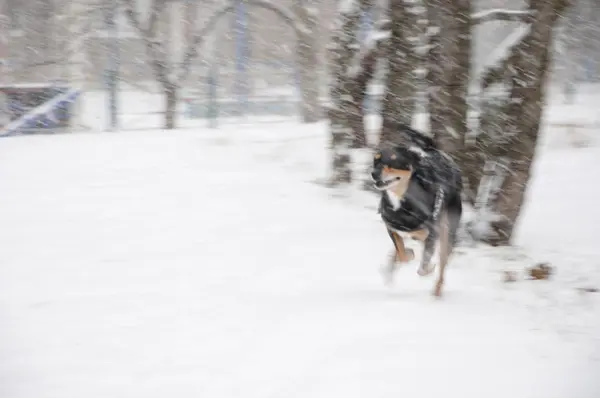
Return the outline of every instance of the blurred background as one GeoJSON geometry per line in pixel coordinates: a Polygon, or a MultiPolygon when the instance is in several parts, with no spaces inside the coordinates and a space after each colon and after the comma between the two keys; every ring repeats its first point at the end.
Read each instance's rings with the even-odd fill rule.
{"type": "Polygon", "coordinates": [[[463,398],[600,398],[600,258],[598,249],[600,142],[600,0],[0,0],[0,398],[226,397],[463,398]],[[408,125],[429,136],[462,170],[464,189],[460,239],[448,266],[441,299],[431,298],[438,272],[424,278],[416,274],[422,243],[407,241],[417,254],[415,261],[397,267],[393,283],[381,279],[381,271],[394,268],[393,246],[377,208],[382,197],[369,176],[374,152],[379,146],[407,144],[408,125]]]}
{"type": "MultiPolygon", "coordinates": [[[[127,5],[119,0],[87,0],[83,1],[51,0],[4,0],[0,12],[2,18],[0,51],[2,92],[14,99],[3,104],[3,122],[20,118],[25,110],[49,100],[55,93],[71,89],[78,89],[77,110],[68,111],[77,118],[76,128],[98,130],[113,128],[117,114],[120,128],[140,128],[159,127],[164,110],[162,92],[144,43],[149,13],[153,4],[152,0],[137,0],[131,3],[139,14],[141,26],[134,27],[126,14],[127,5]],[[23,97],[38,96],[34,102],[23,97]],[[18,92],[22,100],[14,100],[18,92]]],[[[169,71],[178,71],[198,32],[210,25],[203,34],[185,80],[179,83],[177,117],[183,125],[198,124],[210,117],[228,118],[242,115],[267,119],[291,119],[301,117],[299,48],[293,24],[271,9],[243,2],[175,0],[163,2],[154,34],[164,45],[159,51],[164,53],[165,64],[169,71]],[[224,15],[218,14],[230,3],[232,8],[224,15]],[[217,100],[218,110],[210,107],[217,100]]],[[[569,97],[579,88],[589,91],[599,78],[600,52],[600,31],[597,27],[599,10],[592,0],[577,0],[557,24],[553,52],[552,82],[555,89],[564,91],[569,97]]],[[[272,3],[290,16],[313,23],[310,51],[315,63],[310,69],[311,78],[318,82],[322,101],[327,97],[327,48],[336,18],[337,6],[335,1],[312,1],[316,14],[308,17],[292,0],[281,0],[272,3]]],[[[519,26],[519,21],[499,20],[477,26],[473,33],[472,65],[474,70],[484,67],[492,50],[503,43],[519,26]]],[[[388,1],[372,1],[358,25],[363,41],[380,28],[376,24],[389,18],[388,1]]],[[[516,0],[476,0],[471,3],[474,10],[503,8],[523,9],[526,3],[516,0]]],[[[381,84],[381,73],[372,84],[381,84]]]]}

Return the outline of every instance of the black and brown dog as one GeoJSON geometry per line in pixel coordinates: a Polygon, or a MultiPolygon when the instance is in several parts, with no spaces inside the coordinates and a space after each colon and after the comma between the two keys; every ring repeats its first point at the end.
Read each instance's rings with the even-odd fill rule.
{"type": "Polygon", "coordinates": [[[382,192],[379,210],[395,249],[387,269],[387,275],[390,279],[398,262],[407,262],[414,259],[414,252],[404,246],[404,238],[416,239],[423,242],[423,254],[418,272],[421,276],[430,274],[435,268],[431,263],[436,251],[440,267],[438,279],[434,291],[434,296],[440,296],[444,280],[445,268],[456,241],[457,232],[462,214],[462,204],[461,200],[462,182],[460,170],[450,157],[438,149],[432,139],[408,127],[403,127],[401,131],[411,143],[405,145],[381,148],[375,152],[371,176],[375,184],[375,188],[382,192]]]}

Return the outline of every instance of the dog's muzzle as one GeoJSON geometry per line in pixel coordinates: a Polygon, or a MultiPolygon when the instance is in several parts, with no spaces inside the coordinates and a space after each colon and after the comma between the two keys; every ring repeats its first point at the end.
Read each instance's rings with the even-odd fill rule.
{"type": "Polygon", "coordinates": [[[378,180],[380,181],[375,181],[374,187],[379,190],[386,190],[392,187],[401,181],[402,177],[395,177],[393,178],[384,180],[384,181],[378,180]]]}
{"type": "Polygon", "coordinates": [[[374,182],[375,189],[380,190],[385,190],[390,188],[399,182],[403,177],[395,176],[390,178],[382,179],[381,176],[381,171],[373,170],[371,173],[371,177],[374,182]]]}

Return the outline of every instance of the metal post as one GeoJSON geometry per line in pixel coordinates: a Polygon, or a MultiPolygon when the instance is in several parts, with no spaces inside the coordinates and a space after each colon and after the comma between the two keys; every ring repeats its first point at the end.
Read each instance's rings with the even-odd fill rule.
{"type": "Polygon", "coordinates": [[[109,55],[107,73],[107,82],[109,94],[108,98],[109,104],[109,131],[117,131],[119,127],[118,120],[118,87],[120,63],[119,34],[117,21],[118,15],[118,0],[111,0],[111,7],[109,11],[109,15],[106,22],[108,34],[110,39],[109,44],[109,55]]]}
{"type": "Polygon", "coordinates": [[[236,37],[236,63],[235,92],[237,97],[240,114],[244,114],[247,109],[248,101],[248,83],[247,74],[248,52],[248,36],[247,13],[245,0],[237,0],[235,9],[234,28],[234,33],[236,37]]]}

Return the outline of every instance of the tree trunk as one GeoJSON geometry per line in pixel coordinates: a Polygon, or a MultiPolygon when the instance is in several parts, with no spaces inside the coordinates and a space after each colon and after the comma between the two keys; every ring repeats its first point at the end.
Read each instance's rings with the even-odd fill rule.
{"type": "Polygon", "coordinates": [[[467,133],[468,95],[469,82],[471,71],[471,0],[427,0],[428,13],[430,20],[430,43],[431,47],[429,69],[429,114],[431,131],[441,149],[461,165],[464,153],[465,137],[467,133]]]}
{"type": "Polygon", "coordinates": [[[427,108],[429,120],[429,126],[430,134],[437,140],[439,136],[443,133],[446,122],[446,117],[445,112],[446,106],[449,102],[446,80],[445,59],[446,55],[443,50],[442,44],[442,39],[447,30],[446,24],[450,17],[445,0],[426,0],[429,25],[427,33],[428,37],[429,51],[426,65],[427,67],[427,108]]]}
{"type": "Polygon", "coordinates": [[[334,186],[344,184],[348,184],[352,182],[351,158],[351,150],[353,138],[352,135],[352,127],[347,127],[347,110],[330,107],[327,112],[330,125],[332,157],[332,174],[329,185],[334,186]]]}
{"type": "Polygon", "coordinates": [[[568,0],[530,0],[530,7],[536,16],[529,33],[516,47],[511,79],[512,85],[506,111],[505,135],[493,154],[507,166],[502,183],[499,188],[498,193],[492,202],[492,208],[497,218],[491,222],[491,234],[483,240],[494,245],[509,245],[525,197],[527,185],[530,178],[530,172],[535,156],[535,151],[539,134],[552,48],[553,30],[559,17],[568,5],[568,0]]]}
{"type": "Polygon", "coordinates": [[[314,1],[296,1],[294,4],[294,13],[299,20],[304,26],[297,39],[297,62],[299,75],[301,95],[302,100],[301,105],[302,121],[305,123],[314,123],[319,121],[322,117],[321,108],[319,100],[319,91],[318,62],[316,40],[316,34],[318,33],[317,16],[318,7],[314,5],[314,1]]]}
{"type": "Polygon", "coordinates": [[[451,100],[449,104],[449,114],[450,124],[447,128],[447,132],[439,137],[439,143],[442,149],[458,162],[461,163],[464,151],[465,138],[468,132],[468,94],[471,71],[472,37],[471,15],[472,11],[471,0],[454,0],[451,4],[454,17],[451,24],[452,32],[449,36],[453,37],[453,54],[448,60],[449,64],[447,82],[451,100]]]}
{"type": "Polygon", "coordinates": [[[331,104],[327,112],[330,124],[332,160],[332,167],[330,181],[331,186],[352,182],[351,159],[351,148],[357,146],[356,141],[366,143],[364,129],[361,96],[356,95],[358,86],[349,69],[350,62],[358,55],[360,47],[357,34],[361,11],[371,4],[369,0],[362,0],[359,5],[355,0],[347,8],[340,11],[332,30],[333,34],[329,48],[330,100],[331,104]]]}
{"type": "Polygon", "coordinates": [[[169,84],[164,86],[165,101],[165,111],[164,128],[170,130],[176,128],[177,108],[178,102],[178,89],[176,85],[169,84]]]}
{"type": "Polygon", "coordinates": [[[400,125],[411,126],[417,95],[417,83],[415,75],[419,60],[409,39],[416,41],[419,35],[417,20],[418,9],[404,0],[390,0],[389,5],[391,20],[391,36],[386,47],[387,59],[387,70],[386,83],[382,111],[382,126],[379,141],[380,145],[392,144],[400,144],[405,139],[399,131],[400,125]]]}

